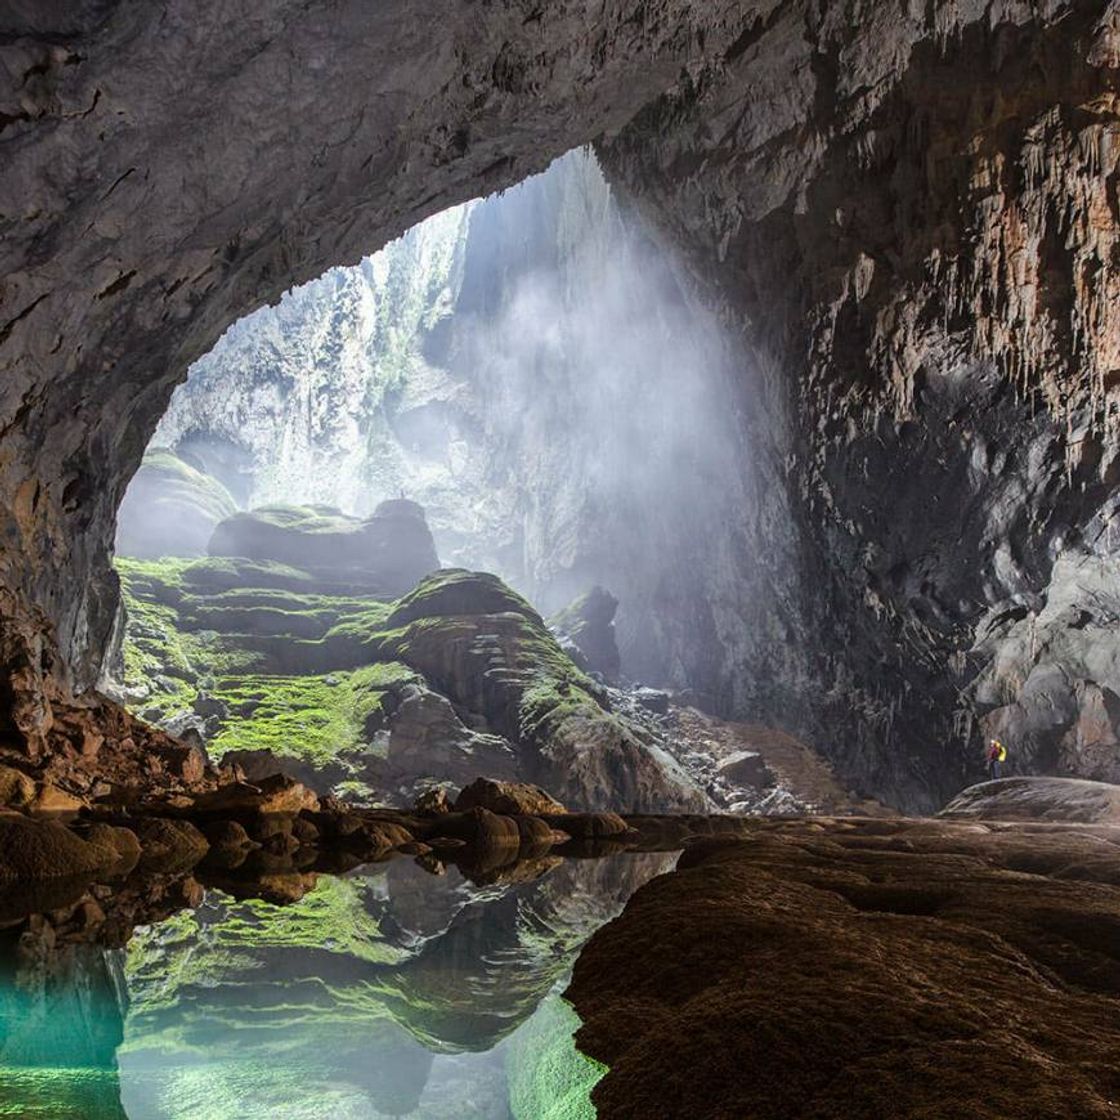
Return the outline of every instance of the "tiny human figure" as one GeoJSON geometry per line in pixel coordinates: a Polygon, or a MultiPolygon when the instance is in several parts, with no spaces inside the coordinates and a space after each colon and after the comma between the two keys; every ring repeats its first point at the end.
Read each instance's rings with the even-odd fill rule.
{"type": "Polygon", "coordinates": [[[991,739],[986,754],[987,767],[990,780],[997,780],[1000,776],[1002,763],[1007,759],[1007,750],[1004,744],[998,739],[991,739]]]}

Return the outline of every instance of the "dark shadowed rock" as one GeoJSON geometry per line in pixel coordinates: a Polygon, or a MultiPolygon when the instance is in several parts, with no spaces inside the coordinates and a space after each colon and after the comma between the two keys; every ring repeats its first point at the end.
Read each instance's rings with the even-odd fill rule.
{"type": "Polygon", "coordinates": [[[424,791],[415,799],[414,808],[417,813],[424,815],[442,815],[451,812],[451,803],[449,799],[447,790],[443,787],[433,787],[424,791]]]}
{"type": "Polygon", "coordinates": [[[136,822],[135,831],[141,845],[141,862],[147,869],[176,870],[191,867],[207,853],[209,846],[207,839],[197,827],[187,820],[153,817],[142,817],[136,822]]]}
{"type": "Polygon", "coordinates": [[[584,1023],[576,1038],[581,1050],[610,1067],[592,1095],[600,1120],[641,1120],[653,1116],[751,1117],[755,1120],[914,1120],[968,1116],[980,1120],[1107,1120],[1116,1114],[1119,970],[1114,944],[1120,929],[1120,829],[1097,826],[987,826],[968,822],[819,820],[749,823],[747,840],[705,841],[686,850],[675,873],[656,879],[633,896],[621,918],[597,932],[577,961],[568,995],[584,1023]]]}

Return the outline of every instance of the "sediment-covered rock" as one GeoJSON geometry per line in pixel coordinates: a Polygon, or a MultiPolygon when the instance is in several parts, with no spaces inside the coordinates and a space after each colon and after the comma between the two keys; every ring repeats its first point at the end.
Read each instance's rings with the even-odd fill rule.
{"type": "Polygon", "coordinates": [[[1118,968],[1113,947],[1120,920],[1120,829],[1104,826],[984,825],[980,823],[852,819],[747,823],[747,839],[703,841],[684,852],[675,873],[656,879],[633,896],[621,918],[600,930],[580,956],[567,994],[584,1023],[576,1037],[580,1050],[610,1067],[592,1095],[601,1118],[698,1115],[776,1120],[950,1116],[1103,1120],[1115,1112],[1118,968]]]}

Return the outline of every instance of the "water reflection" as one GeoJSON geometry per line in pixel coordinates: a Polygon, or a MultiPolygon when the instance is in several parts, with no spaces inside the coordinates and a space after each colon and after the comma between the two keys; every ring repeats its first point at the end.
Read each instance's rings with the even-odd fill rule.
{"type": "Polygon", "coordinates": [[[587,1096],[599,1073],[571,1044],[574,1016],[558,996],[580,946],[645,881],[672,866],[674,854],[628,853],[591,860],[550,861],[491,885],[474,885],[451,865],[438,877],[401,858],[340,877],[320,876],[313,890],[285,907],[210,889],[198,904],[133,934],[124,950],[55,942],[50,921],[34,917],[9,929],[0,997],[0,1116],[148,1120],[183,1118],[423,1117],[434,1120],[559,1120],[594,1115],[587,1096]]]}

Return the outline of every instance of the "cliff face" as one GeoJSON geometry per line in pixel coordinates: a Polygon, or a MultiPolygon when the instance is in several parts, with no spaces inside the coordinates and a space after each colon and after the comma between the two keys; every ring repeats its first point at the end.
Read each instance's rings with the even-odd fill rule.
{"type": "MultiPolygon", "coordinates": [[[[1115,297],[1118,17],[1099,3],[812,6],[798,3],[562,7],[495,4],[431,22],[350,2],[325,12],[275,0],[232,19],[227,5],[152,15],[116,4],[10,9],[3,21],[3,313],[0,318],[1,605],[10,635],[54,625],[76,683],[92,680],[116,602],[107,560],[114,509],[177,380],[236,315],[334,264],[366,253],[429,212],[518,180],[564,150],[596,137],[607,174],[690,259],[702,295],[752,351],[740,373],[752,499],[714,542],[723,576],[716,593],[662,597],[667,625],[702,635],[685,659],[725,707],[798,725],[864,784],[913,806],[929,805],[962,780],[969,726],[1012,728],[1023,764],[1097,772],[1110,759],[1114,695],[1111,499],[1116,457],[1114,401],[1120,342],[1107,311],[1115,297]]],[[[16,699],[34,694],[44,663],[24,653],[16,699]]]]}

